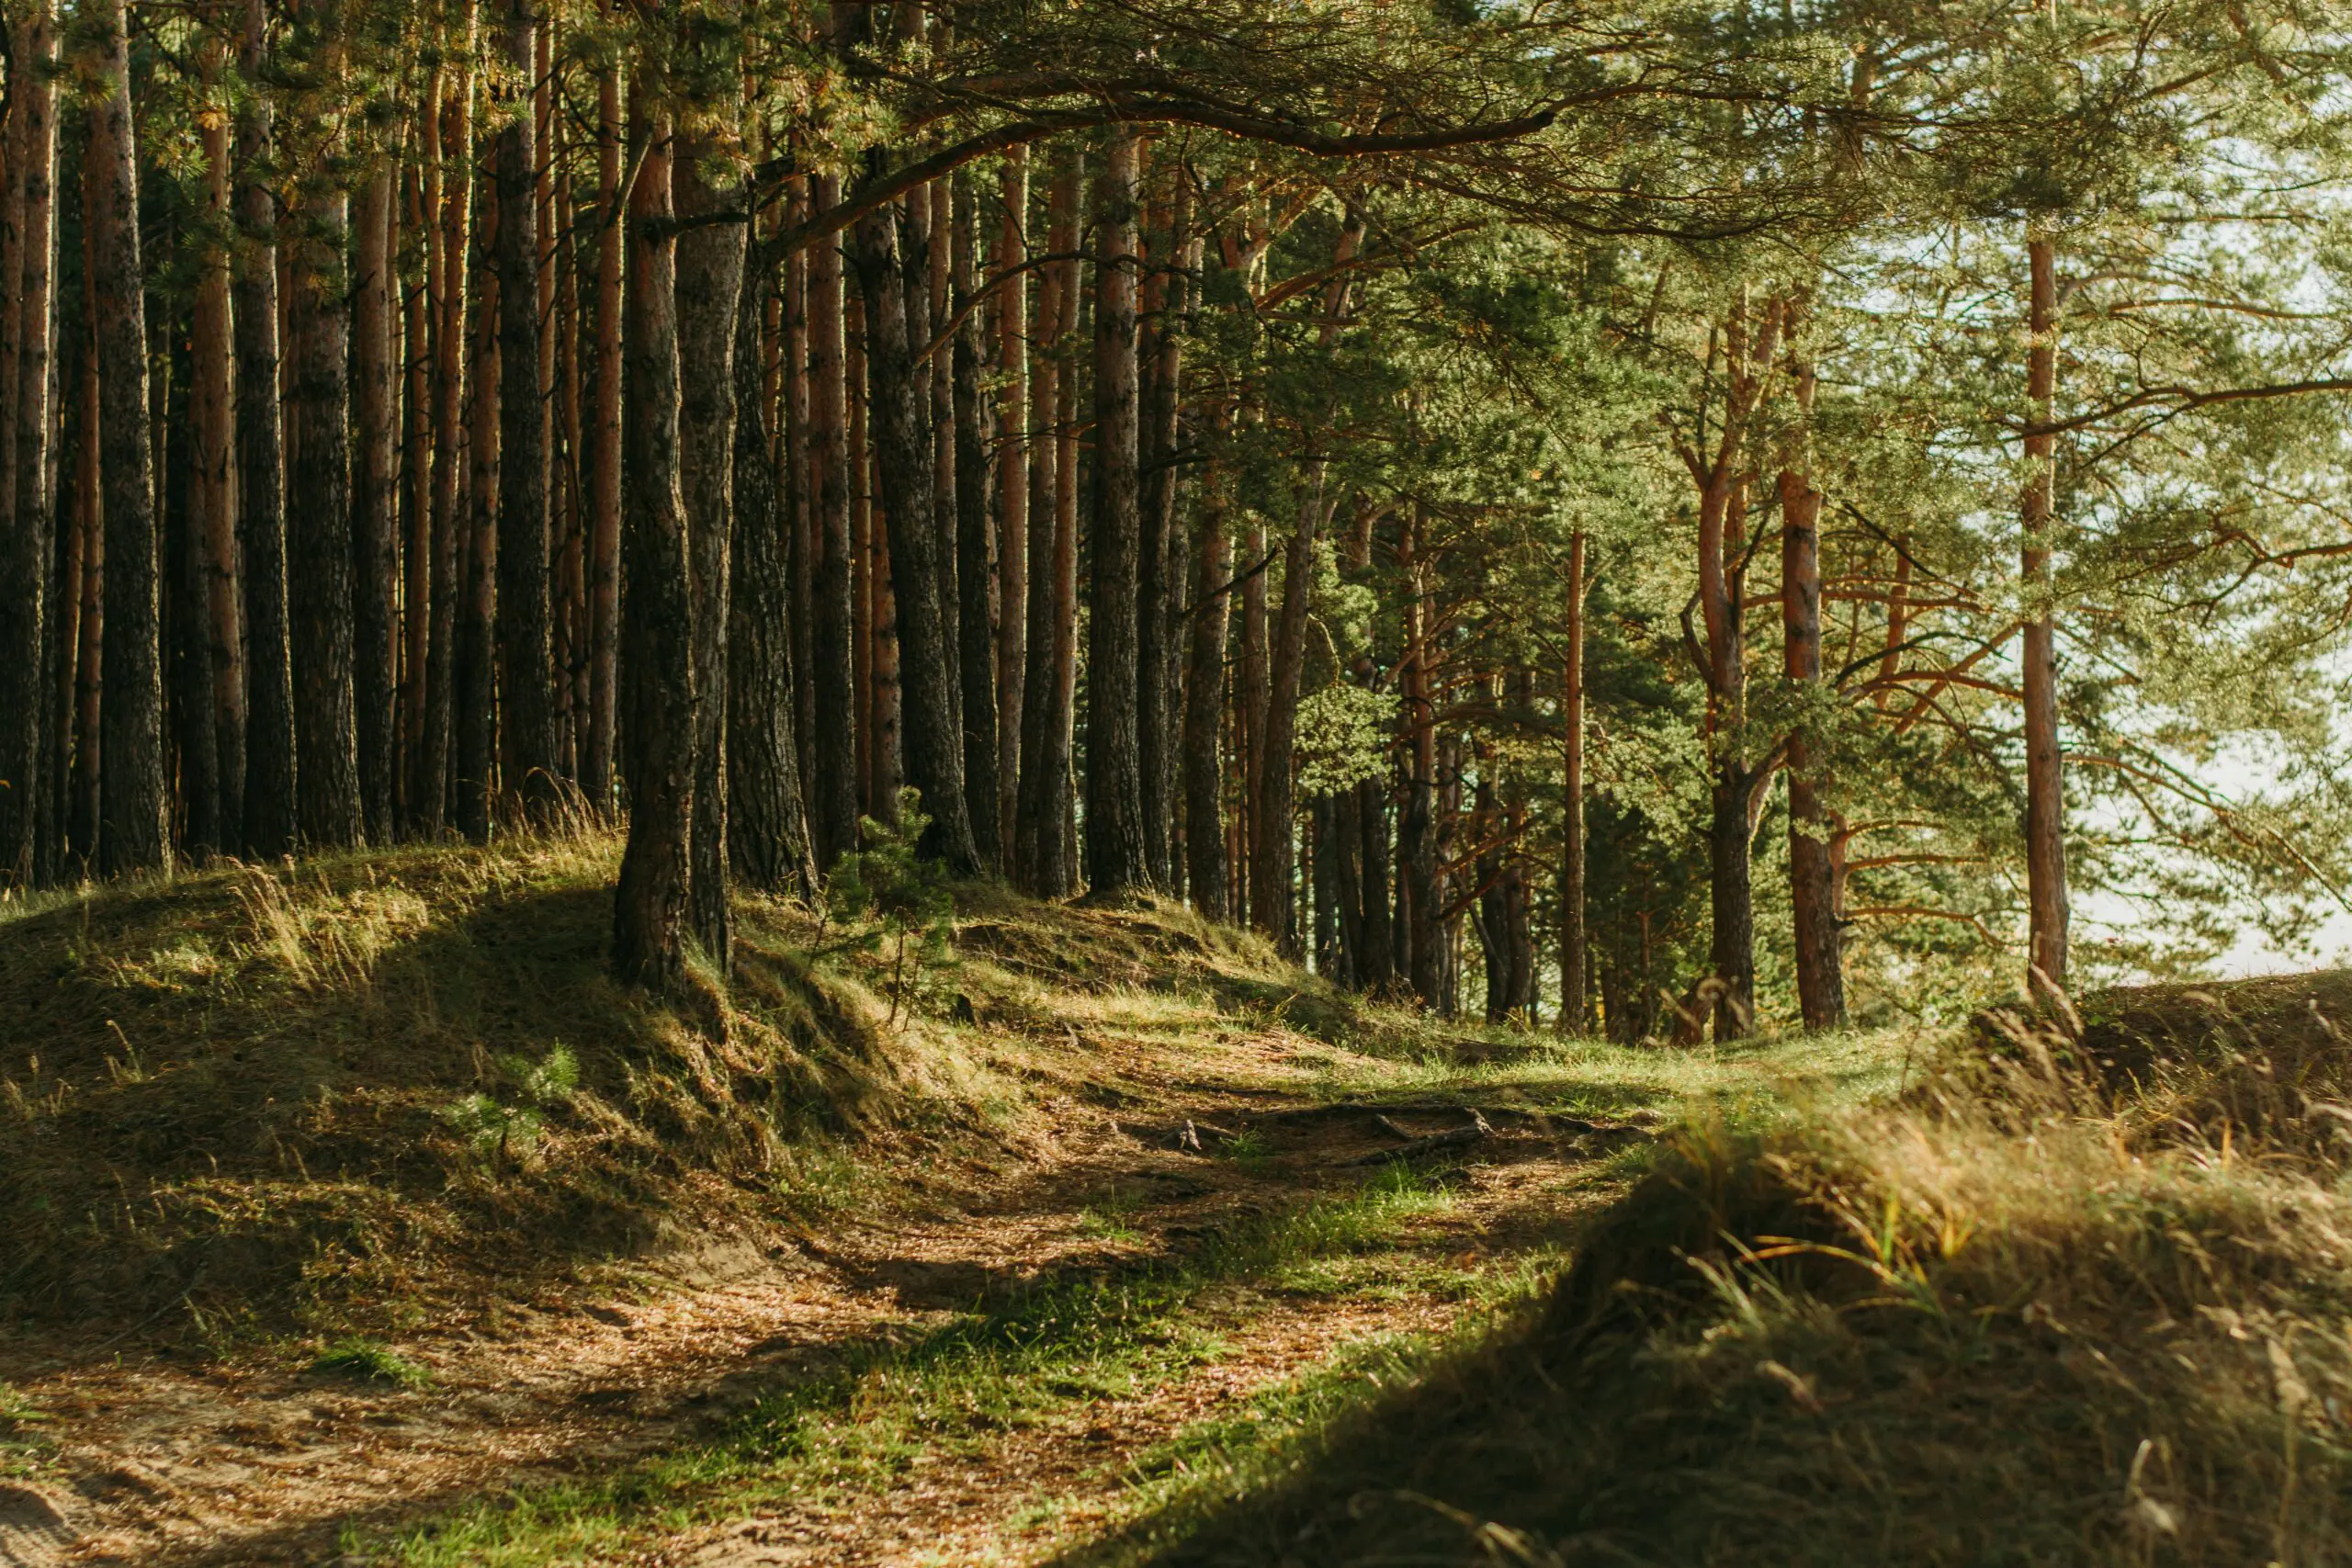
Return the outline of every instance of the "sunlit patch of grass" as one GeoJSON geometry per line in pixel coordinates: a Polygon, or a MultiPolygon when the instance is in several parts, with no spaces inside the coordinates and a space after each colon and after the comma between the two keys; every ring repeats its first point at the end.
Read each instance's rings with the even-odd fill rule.
{"type": "Polygon", "coordinates": [[[326,1345],[310,1364],[312,1371],[408,1388],[426,1388],[435,1381],[430,1370],[378,1341],[360,1338],[343,1338],[326,1345]]]}
{"type": "Polygon", "coordinates": [[[628,1548],[703,1524],[784,1503],[820,1509],[891,1485],[921,1455],[949,1458],[983,1451],[1004,1435],[1081,1404],[1133,1396],[1225,1351],[1202,1287],[1267,1279],[1309,1259],[1380,1246],[1405,1222],[1451,1201],[1408,1171],[1385,1173],[1357,1191],[1236,1227],[1191,1255],[1118,1276],[1043,1287],[995,1312],[967,1317],[905,1343],[876,1342],[853,1350],[834,1371],[775,1391],[742,1416],[721,1441],[679,1450],[597,1479],[526,1489],[469,1506],[389,1541],[352,1540],[350,1548],[422,1568],[481,1564],[514,1568],[628,1548]]]}

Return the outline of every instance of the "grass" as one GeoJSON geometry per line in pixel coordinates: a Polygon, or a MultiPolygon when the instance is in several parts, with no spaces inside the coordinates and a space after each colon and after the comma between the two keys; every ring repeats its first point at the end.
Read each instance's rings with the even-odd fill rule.
{"type": "Polygon", "coordinates": [[[1056,1560],[1066,1568],[1223,1563],[2323,1563],[2352,1559],[2352,1196],[2332,1133],[2338,1058],[2263,1030],[2307,1014],[2256,997],[2216,1031],[2198,1002],[2172,1005],[2169,1032],[2141,1023],[2129,1073],[2120,1035],[2013,1022],[2014,1050],[1939,1059],[1903,1098],[1759,1119],[1702,1118],[1687,1125],[1581,1243],[1575,1264],[1536,1304],[1389,1377],[1317,1382],[1297,1418],[1206,1435],[1213,1457],[1180,1485],[1147,1476],[1141,1517],[1056,1560]]]}
{"type": "Polygon", "coordinates": [[[1408,1171],[1385,1171],[1355,1191],[1224,1231],[1190,1255],[1117,1274],[1044,1285],[991,1313],[970,1314],[904,1343],[881,1341],[854,1349],[831,1371],[773,1392],[744,1414],[721,1440],[676,1450],[595,1481],[530,1489],[488,1499],[390,1541],[350,1540],[350,1548],[419,1568],[460,1564],[506,1568],[626,1552],[700,1525],[783,1505],[820,1509],[887,1489],[922,1456],[931,1462],[980,1454],[1006,1435],[1093,1403],[1127,1397],[1222,1354],[1216,1287],[1244,1287],[1306,1261],[1383,1246],[1413,1219],[1445,1207],[1449,1197],[1408,1171]]]}
{"type": "Polygon", "coordinates": [[[435,1380],[430,1370],[376,1341],[347,1337],[329,1344],[311,1361],[311,1371],[410,1388],[430,1387],[435,1380]]]}
{"type": "Polygon", "coordinates": [[[406,846],[0,904],[0,1016],[21,1021],[0,1051],[0,1321],[104,1325],[141,1339],[220,1348],[289,1336],[380,1335],[573,1287],[719,1230],[782,1237],[854,1209],[925,1202],[927,1169],[1021,1160],[1046,1103],[1145,1103],[1163,1095],[1167,1062],[1223,1077],[1265,1026],[1221,999],[1286,972],[1262,942],[1169,909],[1115,913],[1038,906],[987,886],[963,888],[954,990],[977,1004],[972,1023],[933,986],[914,1012],[887,1005],[888,963],[796,904],[749,896],[738,901],[735,971],[724,979],[696,962],[687,998],[660,1004],[615,986],[604,962],[617,840],[584,829],[473,846],[406,846]]]}

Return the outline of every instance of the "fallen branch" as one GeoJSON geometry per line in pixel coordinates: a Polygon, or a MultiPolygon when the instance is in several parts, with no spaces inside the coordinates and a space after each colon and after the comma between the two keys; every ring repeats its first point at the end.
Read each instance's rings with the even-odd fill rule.
{"type": "MultiPolygon", "coordinates": [[[[1346,1163],[1359,1167],[1415,1159],[1428,1154],[1476,1143],[1493,1135],[1493,1129],[1475,1110],[1472,1122],[1468,1125],[1447,1132],[1413,1139],[1399,1147],[1380,1151],[1346,1163]]],[[[1396,1128],[1384,1118],[1379,1119],[1394,1132],[1396,1128]]]]}

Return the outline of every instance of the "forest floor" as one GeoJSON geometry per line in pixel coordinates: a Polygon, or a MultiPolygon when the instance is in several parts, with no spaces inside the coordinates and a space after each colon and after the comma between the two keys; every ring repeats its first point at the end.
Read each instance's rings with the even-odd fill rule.
{"type": "Polygon", "coordinates": [[[835,941],[775,908],[746,910],[735,984],[673,1019],[611,992],[594,959],[610,845],[586,840],[477,852],[397,852],[288,872],[235,872],[31,910],[0,931],[0,1010],[21,992],[34,1029],[0,1041],[0,1200],[50,1228],[0,1236],[0,1286],[19,1281],[0,1355],[0,1568],[75,1563],[1016,1563],[1148,1550],[1135,1522],[1238,1485],[1284,1443],[1532,1307],[1588,1217],[1622,1191],[1657,1134],[1705,1100],[1743,1114],[1891,1081],[1894,1046],[1870,1036],[1697,1054],[1646,1052],[1436,1023],[1341,998],[1242,938],[1172,913],[1054,909],[978,891],[959,919],[956,967],[913,996],[888,943],[835,941]],[[576,1055],[581,1084],[530,1103],[537,1066],[576,1055]]]}
{"type": "Polygon", "coordinates": [[[234,871],[0,913],[0,1568],[93,1563],[473,1565],[1034,1564],[1045,1568],[1947,1563],[2304,1564],[2352,1561],[2352,975],[2121,992],[1939,1033],[1857,1032],[1680,1052],[1465,1027],[1340,996],[1238,934],[1172,909],[1090,910],[960,889],[952,963],[901,952],[890,931],[747,899],[731,975],[661,1006],[613,987],[600,959],[613,844],[587,836],[234,871]]]}

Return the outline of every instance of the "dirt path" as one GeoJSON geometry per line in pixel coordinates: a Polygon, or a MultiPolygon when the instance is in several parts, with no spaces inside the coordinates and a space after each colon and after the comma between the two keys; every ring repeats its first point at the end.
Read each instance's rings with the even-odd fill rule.
{"type": "MultiPolygon", "coordinates": [[[[0,1348],[0,1371],[41,1413],[48,1460],[15,1481],[0,1469],[0,1568],[49,1568],[68,1563],[315,1564],[338,1561],[342,1540],[514,1486],[590,1473],[706,1433],[763,1390],[813,1375],[879,1336],[917,1332],[1039,1277],[1114,1271],[1255,1214],[1361,1182],[1363,1155],[1464,1123],[1459,1111],[1377,1120],[1262,1100],[1203,1101],[1189,1119],[1261,1130],[1248,1161],[1170,1145],[1185,1115],[1141,1125],[1071,1107],[1048,1157],[1001,1190],[921,1222],[850,1226],[809,1249],[714,1246],[628,1301],[549,1300],[464,1332],[420,1337],[397,1348],[433,1374],[422,1390],[357,1382],[254,1359],[192,1369],[142,1357],[58,1363],[36,1347],[0,1348]]],[[[1264,1298],[1220,1330],[1220,1353],[1128,1398],[1077,1404],[977,1453],[919,1459],[885,1495],[769,1513],[671,1540],[650,1560],[706,1568],[759,1564],[970,1563],[1032,1561],[1116,1509],[1125,1459],[1368,1336],[1442,1328],[1462,1309],[1442,1294],[1407,1290],[1264,1298]],[[1041,1498],[1056,1500],[1047,1518],[1023,1522],[1041,1498]]],[[[1556,1233],[1568,1207],[1558,1191],[1589,1149],[1547,1125],[1502,1127],[1470,1151],[1460,1200],[1414,1223],[1405,1246],[1464,1268],[1507,1258],[1556,1233]]]]}

